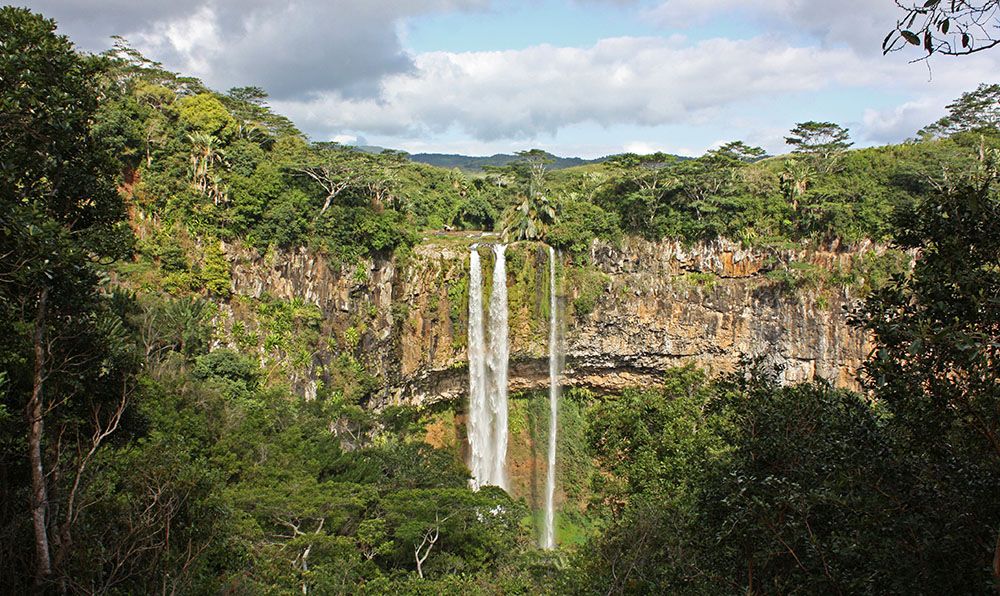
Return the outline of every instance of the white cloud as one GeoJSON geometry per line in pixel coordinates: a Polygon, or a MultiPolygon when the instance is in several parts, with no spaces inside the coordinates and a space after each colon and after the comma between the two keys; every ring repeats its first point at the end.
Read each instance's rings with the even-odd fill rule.
{"type": "Polygon", "coordinates": [[[61,30],[84,48],[96,52],[110,47],[110,35],[123,35],[140,50],[170,68],[202,77],[209,85],[222,89],[238,85],[260,85],[276,97],[300,97],[306,93],[334,89],[350,97],[374,94],[383,75],[409,71],[414,64],[401,45],[399,23],[407,18],[430,13],[480,9],[489,5],[489,0],[297,0],[289,2],[254,0],[32,0],[32,8],[57,19],[61,30]]]}
{"type": "Polygon", "coordinates": [[[621,152],[634,153],[640,155],[647,155],[660,152],[677,155],[693,157],[703,154],[705,150],[694,150],[688,147],[675,147],[664,143],[652,141],[633,141],[622,145],[621,152]]]}
{"type": "Polygon", "coordinates": [[[906,102],[899,106],[885,110],[866,109],[863,118],[866,140],[875,143],[886,143],[897,142],[901,139],[915,137],[918,130],[935,121],[945,114],[946,110],[944,106],[952,98],[936,97],[923,97],[916,100],[906,102]]]}
{"type": "Polygon", "coordinates": [[[339,134],[334,136],[329,140],[339,144],[346,145],[353,145],[358,143],[359,137],[356,135],[339,134]]]}
{"type": "Polygon", "coordinates": [[[589,3],[618,4],[672,29],[664,37],[604,39],[589,47],[536,46],[518,50],[408,54],[403,47],[407,19],[437,12],[486,10],[497,3],[485,0],[170,0],[33,0],[33,8],[58,19],[61,30],[92,51],[106,48],[110,34],[123,34],[148,55],[185,74],[195,74],[215,88],[253,84],[271,91],[274,106],[318,139],[370,135],[387,145],[431,149],[449,144],[484,151],[531,146],[613,152],[630,143],[677,152],[702,152],[717,137],[741,138],[774,151],[782,150],[791,112],[814,101],[821,105],[807,118],[848,120],[858,142],[891,142],[907,136],[939,116],[946,102],[980,83],[993,81],[1000,65],[1000,52],[970,57],[957,62],[936,61],[930,83],[927,70],[899,55],[882,57],[877,45],[898,16],[893,2],[865,0],[659,0],[655,6],[636,0],[574,0],[579,11],[589,3]],[[849,110],[840,109],[837,117],[822,112],[823,94],[853,89],[849,110]],[[706,31],[730,32],[736,23],[742,36],[768,31],[745,39],[704,39],[706,31]],[[579,126],[587,127],[587,136],[559,134],[579,126]],[[900,106],[887,108],[883,96],[899,96],[900,106]],[[663,128],[681,124],[678,136],[663,128]]]}
{"type": "Polygon", "coordinates": [[[206,5],[197,10],[190,16],[156,24],[148,30],[136,34],[133,41],[139,46],[158,55],[171,51],[179,56],[185,67],[185,74],[196,76],[211,76],[213,65],[210,58],[225,50],[220,38],[215,12],[206,5]]]}
{"type": "MultiPolygon", "coordinates": [[[[385,135],[418,136],[457,131],[481,140],[537,138],[583,122],[609,127],[619,125],[655,126],[715,120],[719,110],[762,98],[779,98],[784,95],[850,88],[892,89],[925,84],[926,70],[901,67],[891,61],[867,59],[846,48],[793,47],[771,36],[739,41],[715,39],[688,46],[658,38],[608,38],[589,48],[569,48],[544,45],[515,51],[451,53],[439,52],[416,55],[414,71],[385,77],[378,98],[353,98],[337,92],[321,93],[310,99],[277,103],[277,107],[308,129],[341,132],[359,131],[385,135]]],[[[968,69],[947,75],[948,80],[975,81],[968,69]]],[[[971,71],[980,73],[993,67],[992,62],[971,71]]]]}
{"type": "Polygon", "coordinates": [[[665,0],[647,11],[648,17],[666,27],[681,28],[705,24],[721,17],[729,17],[758,24],[773,32],[780,31],[785,34],[811,36],[827,46],[847,45],[859,52],[872,55],[881,53],[880,45],[885,35],[895,24],[901,13],[900,9],[890,0],[841,0],[833,1],[801,0],[665,0]]]}

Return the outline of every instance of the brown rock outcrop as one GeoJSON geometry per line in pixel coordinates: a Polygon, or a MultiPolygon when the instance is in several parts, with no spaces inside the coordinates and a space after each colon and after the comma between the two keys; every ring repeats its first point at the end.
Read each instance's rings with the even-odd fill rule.
{"type": "MultiPolygon", "coordinates": [[[[631,386],[654,386],[667,368],[691,361],[715,374],[736,369],[742,357],[762,356],[784,366],[787,383],[822,377],[841,386],[856,387],[855,375],[869,348],[865,333],[848,325],[847,311],[855,304],[847,288],[792,291],[764,275],[766,271],[790,262],[809,263],[821,268],[848,267],[858,252],[878,249],[867,245],[852,251],[756,250],[722,241],[687,248],[678,243],[630,240],[620,247],[598,242],[593,244],[587,268],[601,284],[588,313],[573,313],[584,289],[570,284],[565,288],[567,309],[565,383],[608,392],[631,386]]],[[[255,297],[298,298],[317,305],[323,313],[323,333],[336,337],[349,328],[363,331],[353,349],[335,341],[318,347],[308,377],[323,379],[324,365],[337,350],[352,349],[356,358],[386,383],[372,405],[395,403],[421,404],[464,396],[466,389],[465,325],[467,305],[468,245],[477,240],[470,236],[450,235],[432,238],[414,249],[404,262],[377,260],[346,267],[332,267],[323,256],[304,250],[262,257],[239,247],[226,247],[232,263],[233,294],[255,297]]],[[[544,319],[546,254],[533,245],[517,245],[508,264],[511,293],[511,390],[547,387],[547,323],[544,319]]],[[[295,383],[308,396],[310,379],[296,379],[295,383]]],[[[483,251],[485,266],[490,267],[488,251],[483,251]]]]}

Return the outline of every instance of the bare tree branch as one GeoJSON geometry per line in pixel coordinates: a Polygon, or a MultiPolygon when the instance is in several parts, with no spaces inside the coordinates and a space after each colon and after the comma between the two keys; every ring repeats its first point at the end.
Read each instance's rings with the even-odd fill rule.
{"type": "Polygon", "coordinates": [[[910,47],[919,48],[924,55],[916,60],[924,60],[935,54],[954,56],[963,56],[985,51],[1000,45],[1000,0],[895,0],[896,5],[903,11],[903,16],[885,38],[882,45],[884,53],[900,51],[910,47]]]}

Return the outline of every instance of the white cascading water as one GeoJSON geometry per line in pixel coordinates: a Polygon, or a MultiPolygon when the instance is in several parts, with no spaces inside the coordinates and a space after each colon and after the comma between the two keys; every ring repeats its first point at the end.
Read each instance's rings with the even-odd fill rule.
{"type": "Polygon", "coordinates": [[[559,380],[561,364],[561,358],[558,333],[558,302],[556,288],[556,252],[551,246],[549,250],[550,292],[549,366],[550,385],[549,392],[550,412],[548,442],[548,457],[547,461],[544,530],[541,547],[548,550],[555,549],[555,474],[558,424],[558,409],[560,390],[559,380]]]}
{"type": "Polygon", "coordinates": [[[492,418],[487,401],[486,357],[482,294],[482,274],[478,244],[471,247],[470,266],[468,336],[469,384],[470,405],[469,410],[469,440],[471,451],[470,469],[472,473],[471,486],[476,489],[487,483],[491,473],[490,436],[492,418]]]}
{"type": "Polygon", "coordinates": [[[493,420],[491,437],[492,441],[492,470],[488,479],[488,484],[495,485],[507,490],[506,459],[508,436],[508,367],[509,363],[507,282],[505,258],[506,245],[496,243],[493,247],[495,259],[492,292],[489,305],[489,354],[490,388],[489,402],[492,410],[493,420]]]}

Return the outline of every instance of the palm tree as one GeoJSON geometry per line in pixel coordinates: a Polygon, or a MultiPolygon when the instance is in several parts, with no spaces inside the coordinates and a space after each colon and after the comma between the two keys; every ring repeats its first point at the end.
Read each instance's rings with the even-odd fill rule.
{"type": "Polygon", "coordinates": [[[550,226],[556,223],[557,213],[554,204],[540,192],[534,192],[522,197],[520,204],[507,215],[503,234],[504,238],[509,241],[525,240],[530,241],[539,241],[544,239],[550,226]]]}
{"type": "Polygon", "coordinates": [[[192,181],[195,187],[203,193],[208,193],[212,179],[210,175],[212,167],[224,162],[225,154],[219,146],[219,139],[209,134],[198,132],[187,136],[192,146],[190,157],[192,181]]]}
{"type": "Polygon", "coordinates": [[[214,204],[217,205],[228,201],[228,186],[225,185],[223,180],[218,174],[212,174],[209,180],[209,183],[206,192],[207,195],[212,198],[214,204]]]}
{"type": "Polygon", "coordinates": [[[785,162],[783,171],[780,176],[780,186],[785,196],[792,204],[793,212],[798,210],[799,200],[804,194],[815,177],[815,171],[810,164],[805,161],[800,160],[790,159],[785,162]]]}

